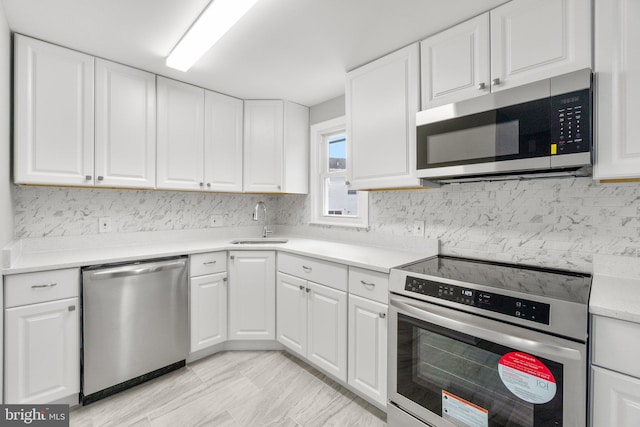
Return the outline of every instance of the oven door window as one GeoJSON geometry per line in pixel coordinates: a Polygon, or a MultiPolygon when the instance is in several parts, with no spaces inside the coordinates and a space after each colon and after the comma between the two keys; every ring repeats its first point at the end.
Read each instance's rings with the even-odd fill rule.
{"type": "Polygon", "coordinates": [[[561,364],[507,347],[412,318],[398,313],[397,372],[397,392],[419,405],[459,426],[478,427],[482,426],[499,427],[505,426],[534,427],[562,425],[563,368],[561,364]],[[530,372],[540,367],[541,373],[530,372]],[[527,368],[528,358],[533,364],[527,368]],[[534,376],[540,374],[540,381],[534,376]]]}

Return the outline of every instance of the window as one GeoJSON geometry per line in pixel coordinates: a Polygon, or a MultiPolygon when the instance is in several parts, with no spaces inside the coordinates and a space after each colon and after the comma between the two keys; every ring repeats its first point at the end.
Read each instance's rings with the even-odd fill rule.
{"type": "Polygon", "coordinates": [[[348,141],[345,126],[345,118],[341,117],[311,126],[311,174],[312,214],[311,223],[361,227],[368,227],[368,194],[363,191],[351,190],[347,184],[347,172],[348,141]]]}

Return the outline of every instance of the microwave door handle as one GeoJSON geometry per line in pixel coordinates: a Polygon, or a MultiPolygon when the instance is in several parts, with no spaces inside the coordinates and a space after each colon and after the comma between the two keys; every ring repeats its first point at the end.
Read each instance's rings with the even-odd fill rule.
{"type": "MultiPolygon", "coordinates": [[[[461,316],[453,310],[445,316],[428,311],[429,304],[404,298],[399,298],[392,295],[389,301],[391,306],[420,320],[475,337],[490,341],[513,348],[543,356],[549,356],[569,360],[579,360],[583,358],[580,351],[555,344],[541,342],[545,339],[534,341],[529,339],[512,336],[508,330],[514,327],[494,321],[496,324],[490,329],[481,327],[467,321],[455,318],[461,316]]],[[[468,316],[473,316],[482,319],[481,317],[465,313],[459,313],[468,316]]]]}

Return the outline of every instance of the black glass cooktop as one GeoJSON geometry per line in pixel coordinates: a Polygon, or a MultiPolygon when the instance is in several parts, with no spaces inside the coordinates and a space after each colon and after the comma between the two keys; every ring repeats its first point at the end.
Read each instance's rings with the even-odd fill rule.
{"type": "Polygon", "coordinates": [[[503,289],[530,295],[543,296],[587,305],[592,277],[588,274],[561,270],[462,258],[447,256],[438,256],[400,267],[400,270],[406,271],[408,275],[435,280],[439,278],[449,279],[468,284],[484,285],[498,290],[503,289]]]}

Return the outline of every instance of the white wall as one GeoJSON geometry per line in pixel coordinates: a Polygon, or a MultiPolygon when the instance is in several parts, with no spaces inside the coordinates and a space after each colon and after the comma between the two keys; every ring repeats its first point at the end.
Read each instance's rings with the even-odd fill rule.
{"type": "Polygon", "coordinates": [[[344,116],[346,111],[345,96],[343,95],[311,107],[310,110],[310,123],[311,125],[315,124],[338,117],[344,116]]]}
{"type": "Polygon", "coordinates": [[[11,73],[11,37],[2,2],[0,2],[0,248],[4,246],[13,239],[13,223],[14,219],[13,210],[13,203],[11,179],[11,146],[10,123],[11,117],[10,113],[11,73]]]}

